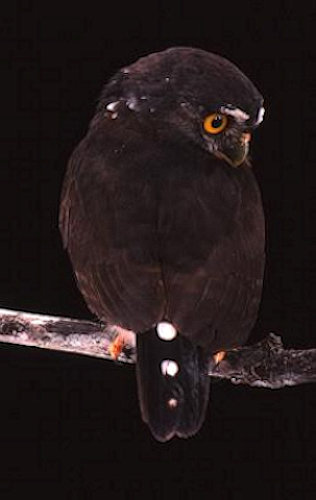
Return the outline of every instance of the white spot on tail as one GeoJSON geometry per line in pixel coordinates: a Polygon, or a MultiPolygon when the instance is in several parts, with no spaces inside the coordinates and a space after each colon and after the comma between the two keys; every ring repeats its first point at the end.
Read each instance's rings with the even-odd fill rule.
{"type": "Polygon", "coordinates": [[[161,370],[162,374],[166,376],[167,375],[171,377],[173,377],[177,374],[179,370],[179,366],[178,365],[175,361],[171,360],[163,360],[161,363],[161,370]]]}
{"type": "Polygon", "coordinates": [[[173,409],[177,407],[178,403],[177,399],[173,398],[170,398],[167,403],[169,407],[169,408],[173,409]]]}
{"type": "Polygon", "coordinates": [[[171,323],[167,322],[159,322],[156,328],[157,334],[160,339],[168,341],[172,340],[176,337],[177,333],[177,331],[171,323]]]}

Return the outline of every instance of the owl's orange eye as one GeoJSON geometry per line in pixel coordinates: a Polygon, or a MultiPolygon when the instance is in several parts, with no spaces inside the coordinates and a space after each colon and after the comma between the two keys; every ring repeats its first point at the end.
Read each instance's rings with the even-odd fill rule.
{"type": "Polygon", "coordinates": [[[205,131],[211,134],[217,134],[221,132],[226,128],[228,120],[226,115],[218,113],[212,113],[205,118],[203,126],[205,131]]]}

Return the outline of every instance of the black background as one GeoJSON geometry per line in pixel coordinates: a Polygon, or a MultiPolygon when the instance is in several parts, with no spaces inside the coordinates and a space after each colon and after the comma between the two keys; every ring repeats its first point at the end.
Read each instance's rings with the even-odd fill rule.
{"type": "MultiPolygon", "coordinates": [[[[203,6],[194,0],[188,8],[179,2],[117,5],[88,3],[82,8],[78,2],[39,2],[25,1],[1,3],[0,37],[1,81],[1,157],[0,236],[1,240],[0,295],[2,307],[83,318],[92,318],[76,288],[69,262],[62,248],[57,227],[59,193],[67,160],[72,150],[84,134],[102,85],[116,70],[143,55],[175,45],[196,46],[222,54],[234,62],[254,81],[265,97],[267,116],[252,143],[253,164],[263,192],[268,234],[268,261],[262,306],[253,339],[257,339],[270,331],[282,334],[285,345],[300,348],[315,347],[315,263],[316,73],[316,2],[205,2],[203,6]]],[[[175,440],[166,444],[156,443],[140,419],[133,368],[84,357],[4,345],[0,349],[0,497],[6,500],[26,495],[73,499],[118,498],[210,498],[234,500],[244,498],[275,499],[314,498],[316,493],[316,454],[313,445],[316,412],[314,387],[309,385],[273,391],[214,383],[207,420],[201,432],[191,440],[175,440]]]]}

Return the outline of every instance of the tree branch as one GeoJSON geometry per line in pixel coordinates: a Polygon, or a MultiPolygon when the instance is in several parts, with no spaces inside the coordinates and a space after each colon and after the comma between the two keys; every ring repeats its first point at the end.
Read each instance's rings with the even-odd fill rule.
{"type": "MultiPolygon", "coordinates": [[[[239,348],[227,352],[223,360],[217,366],[214,361],[210,363],[209,375],[216,378],[227,379],[236,384],[246,384],[252,386],[270,388],[278,388],[306,383],[316,382],[316,349],[300,350],[284,349],[280,336],[270,333],[266,339],[254,345],[239,348]]],[[[22,312],[4,309],[0,309],[0,342],[23,345],[82,354],[112,360],[107,348],[115,335],[113,328],[89,321],[22,312]]],[[[125,347],[118,360],[123,363],[136,363],[135,347],[131,345],[125,347]]]]}

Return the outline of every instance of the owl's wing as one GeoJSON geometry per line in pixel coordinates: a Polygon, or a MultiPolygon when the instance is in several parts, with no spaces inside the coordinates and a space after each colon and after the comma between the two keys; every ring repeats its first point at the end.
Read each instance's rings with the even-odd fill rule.
{"type": "Polygon", "coordinates": [[[133,128],[128,129],[129,144],[122,150],[122,129],[113,127],[105,134],[103,129],[98,136],[86,137],[72,155],[64,185],[60,213],[60,228],[74,267],[79,287],[90,309],[102,319],[136,331],[144,331],[164,318],[172,321],[178,329],[192,341],[209,347],[213,350],[230,347],[244,343],[255,320],[261,295],[264,260],[264,222],[260,194],[251,171],[222,166],[210,167],[208,154],[197,157],[194,166],[183,146],[173,151],[165,145],[140,148],[139,136],[133,143],[133,128]]]}
{"type": "Polygon", "coordinates": [[[102,148],[98,146],[98,139],[95,135],[91,140],[87,136],[79,145],[70,159],[62,191],[60,210],[59,225],[64,245],[68,250],[76,276],[78,286],[92,312],[105,321],[121,325],[132,330],[143,331],[162,317],[164,308],[164,297],[161,282],[161,271],[156,256],[154,229],[156,208],[154,198],[148,186],[128,177],[128,173],[121,178],[117,169],[116,144],[111,141],[102,148]]]}
{"type": "Polygon", "coordinates": [[[254,183],[241,173],[239,179],[227,173],[222,166],[210,175],[209,164],[204,170],[200,161],[190,169],[191,162],[177,150],[173,157],[175,168],[170,168],[171,160],[170,148],[162,147],[163,157],[156,169],[152,158],[157,151],[154,146],[144,148],[147,158],[140,158],[140,147],[126,148],[126,154],[115,153],[115,138],[105,145],[103,133],[99,148],[97,137],[85,138],[71,157],[63,188],[60,212],[60,227],[64,243],[70,255],[80,290],[90,308],[99,318],[141,333],[137,337],[138,364],[137,369],[138,391],[143,418],[149,425],[157,439],[164,441],[176,434],[182,437],[194,434],[202,424],[207,406],[209,387],[207,372],[208,357],[214,351],[243,343],[256,317],[261,290],[263,263],[263,220],[260,197],[254,183]],[[154,326],[163,319],[170,320],[182,334],[171,343],[158,339],[154,326]],[[161,362],[172,359],[180,369],[177,377],[166,377],[161,370],[161,362]]]}
{"type": "Polygon", "coordinates": [[[227,170],[222,166],[212,175],[196,175],[188,185],[181,181],[177,190],[165,190],[165,201],[161,204],[160,221],[160,230],[163,240],[161,257],[167,301],[167,316],[177,327],[180,331],[192,341],[208,347],[213,351],[242,345],[247,339],[256,319],[261,296],[265,258],[264,253],[265,237],[264,218],[260,194],[254,177],[249,169],[238,172],[227,170]]]}

